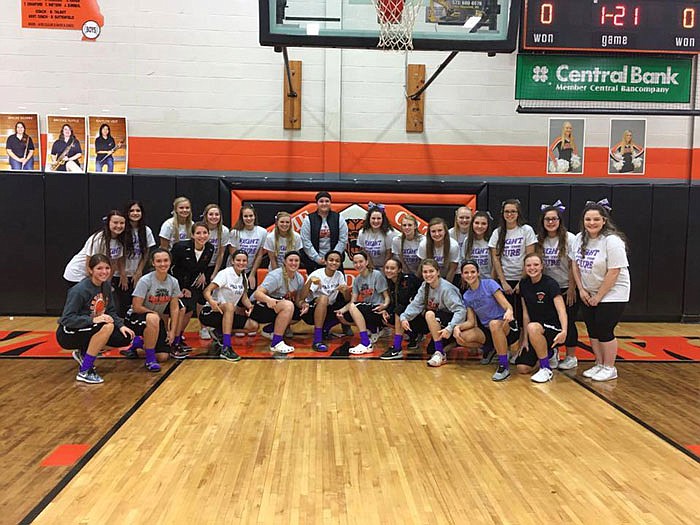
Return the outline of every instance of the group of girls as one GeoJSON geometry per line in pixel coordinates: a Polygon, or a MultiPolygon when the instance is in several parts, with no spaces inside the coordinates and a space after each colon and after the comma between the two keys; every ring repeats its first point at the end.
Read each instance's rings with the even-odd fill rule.
{"type": "MultiPolygon", "coordinates": [[[[145,222],[143,204],[132,200],[123,212],[111,211],[100,228],[68,265],[64,276],[71,284],[87,280],[97,287],[92,256],[102,254],[107,261],[116,300],[103,291],[104,300],[135,336],[126,356],[145,356],[147,370],[158,371],[158,362],[168,357],[184,358],[191,349],[184,343],[183,331],[194,313],[202,324],[201,338],[209,338],[212,332],[221,343],[221,358],[234,361],[239,358],[232,346],[232,332],[261,333],[271,339],[270,350],[281,355],[295,351],[284,339],[293,336],[290,326],[301,319],[314,327],[312,350],[325,353],[331,328],[340,323],[347,335],[355,325],[361,342],[348,350],[353,355],[371,354],[381,329],[393,329],[393,342],[380,358],[400,359],[404,338],[414,350],[423,334],[430,336],[428,365],[440,367],[451,344],[483,348],[482,363],[487,364],[497,355],[498,367],[492,379],[499,381],[509,376],[509,364],[514,362],[521,373],[534,372],[533,381],[551,380],[551,368],[570,369],[577,367],[575,311],[580,304],[597,364],[583,374],[597,381],[616,378],[614,363],[617,348],[613,332],[630,294],[624,236],[613,226],[606,203],[587,203],[581,222],[581,233],[574,237],[562,224],[562,204],[543,205],[536,232],[525,221],[518,199],[504,200],[497,227],[491,232],[491,214],[458,207],[452,229],[441,217],[429,221],[426,237],[419,233],[417,220],[408,214],[402,217],[399,234],[392,229],[382,206],[370,204],[352,261],[357,274],[350,288],[342,271],[343,253],[333,250],[326,254],[325,264],[304,278],[300,273],[302,239],[293,229],[290,214],[278,212],[273,233],[259,226],[254,206],[246,203],[231,231],[223,225],[221,209],[215,204],[207,205],[199,223],[194,220],[190,201],[182,196],[174,201],[172,217],[164,222],[159,233],[161,249],[153,251],[150,260],[155,275],[143,274],[156,240],[145,222]],[[268,274],[258,286],[254,279],[265,254],[269,261],[268,274]],[[567,356],[559,363],[557,345],[566,344],[567,356]],[[232,254],[227,267],[224,263],[226,252],[232,254]],[[517,340],[517,349],[508,353],[517,340]]],[[[63,323],[59,329],[95,328],[83,317],[84,326],[63,323]]],[[[90,353],[81,345],[78,358],[90,353]]]]}

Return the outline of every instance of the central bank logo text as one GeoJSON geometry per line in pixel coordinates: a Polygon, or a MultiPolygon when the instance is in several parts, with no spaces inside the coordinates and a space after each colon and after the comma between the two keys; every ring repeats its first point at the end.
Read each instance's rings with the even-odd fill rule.
{"type": "Polygon", "coordinates": [[[602,83],[625,84],[664,85],[679,85],[677,78],[679,73],[673,71],[671,66],[667,66],[666,71],[645,71],[641,66],[624,66],[618,70],[602,70],[598,67],[590,69],[573,69],[567,64],[561,64],[556,70],[556,77],[559,82],[582,83],[602,83]]]}

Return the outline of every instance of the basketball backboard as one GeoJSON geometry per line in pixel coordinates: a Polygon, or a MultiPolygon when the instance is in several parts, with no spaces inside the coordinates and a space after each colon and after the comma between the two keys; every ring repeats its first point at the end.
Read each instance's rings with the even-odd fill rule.
{"type": "MultiPolygon", "coordinates": [[[[267,46],[362,48],[369,49],[377,47],[380,27],[377,10],[374,3],[385,0],[259,0],[260,14],[260,43],[267,46]]],[[[415,0],[419,4],[413,31],[413,49],[418,50],[475,51],[509,53],[515,50],[521,0],[415,0]]]]}

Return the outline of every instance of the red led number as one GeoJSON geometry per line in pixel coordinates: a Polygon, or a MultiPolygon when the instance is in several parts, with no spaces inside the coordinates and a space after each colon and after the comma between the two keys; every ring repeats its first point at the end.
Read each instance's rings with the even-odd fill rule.
{"type": "MultiPolygon", "coordinates": [[[[623,5],[616,5],[612,11],[608,13],[608,9],[606,6],[602,6],[600,12],[600,24],[604,26],[608,21],[612,21],[612,24],[617,27],[625,27],[625,18],[627,15],[627,8],[623,5]]],[[[635,27],[639,25],[640,11],[639,7],[635,7],[632,13],[632,23],[635,27]]]]}
{"type": "Polygon", "coordinates": [[[682,21],[683,28],[690,29],[695,28],[695,8],[687,8],[683,10],[682,21]]]}
{"type": "Polygon", "coordinates": [[[540,22],[544,25],[548,25],[552,23],[553,19],[553,3],[542,3],[540,9],[540,22]]]}

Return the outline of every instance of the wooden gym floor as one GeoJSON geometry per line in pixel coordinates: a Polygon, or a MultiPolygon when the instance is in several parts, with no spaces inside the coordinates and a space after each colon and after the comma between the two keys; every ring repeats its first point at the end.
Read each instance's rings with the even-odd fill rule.
{"type": "MultiPolygon", "coordinates": [[[[595,385],[579,376],[589,363],[581,363],[576,372],[556,373],[553,382],[536,386],[524,375],[497,384],[489,380],[494,367],[478,365],[478,358],[457,351],[443,368],[429,369],[420,358],[389,362],[370,359],[319,359],[314,353],[300,351],[292,359],[266,359],[266,339],[239,340],[247,359],[234,364],[202,354],[179,363],[167,363],[160,374],[147,374],[140,361],[106,357],[97,361],[104,385],[75,383],[76,363],[51,340],[56,318],[0,318],[0,435],[4,446],[0,472],[0,523],[255,523],[460,524],[483,523],[700,523],[700,416],[700,325],[622,324],[619,328],[622,361],[618,364],[619,380],[595,385]]],[[[588,359],[585,333],[580,338],[579,358],[588,359]]],[[[193,332],[187,341],[195,347],[200,343],[193,332]]]]}

